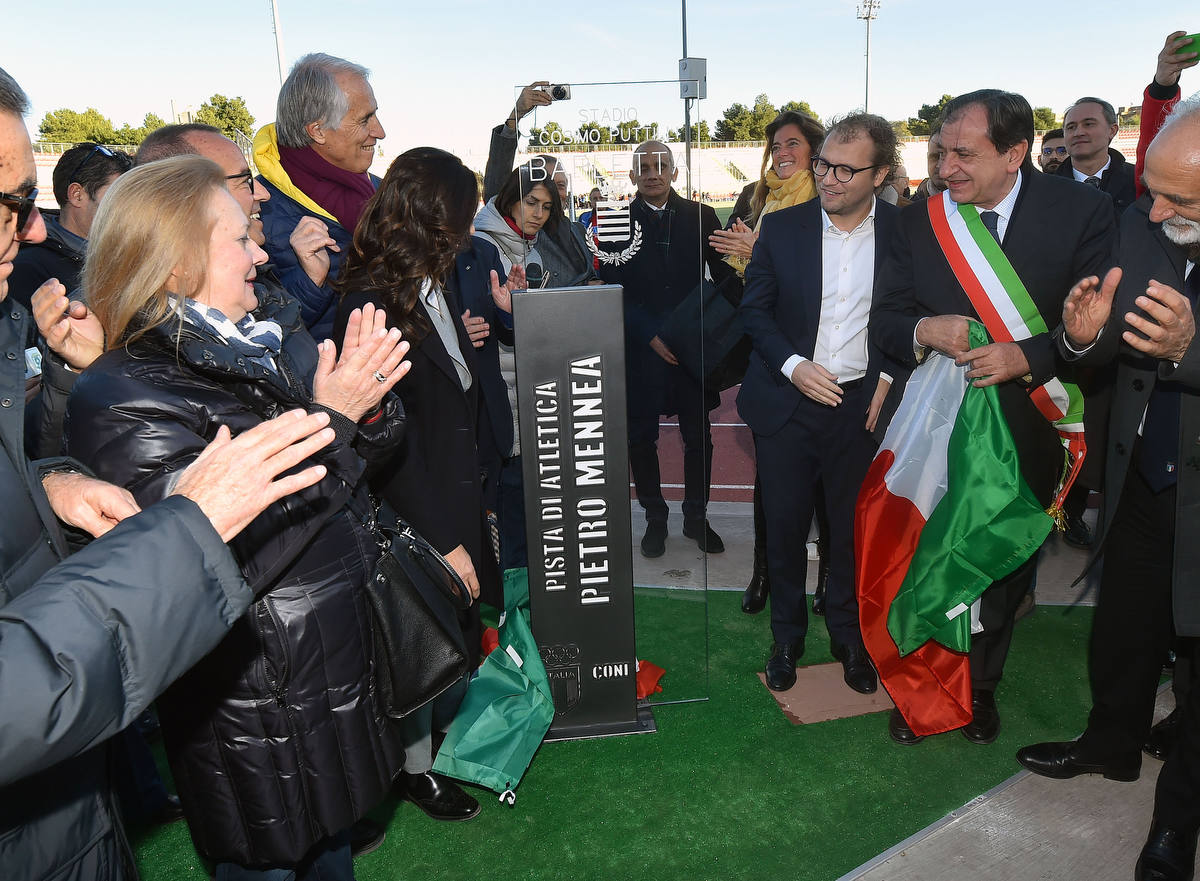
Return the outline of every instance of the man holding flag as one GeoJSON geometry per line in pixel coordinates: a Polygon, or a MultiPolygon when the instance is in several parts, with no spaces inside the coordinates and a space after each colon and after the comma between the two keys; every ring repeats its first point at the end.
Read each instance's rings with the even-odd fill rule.
{"type": "Polygon", "coordinates": [[[1011,639],[1014,611],[1035,576],[1035,553],[1051,524],[1040,512],[1066,491],[1065,446],[1076,469],[1083,456],[1082,407],[1077,388],[1061,379],[1050,329],[1058,324],[1065,295],[1080,277],[1102,273],[1110,264],[1116,234],[1111,201],[1098,191],[1034,172],[1029,152],[1034,135],[1033,112],[1023,96],[987,88],[960,96],[947,105],[942,130],[944,154],[938,166],[948,190],[902,213],[889,259],[877,281],[870,330],[873,341],[888,355],[910,368],[931,362],[914,374],[860,496],[856,527],[863,636],[884,683],[899,708],[888,721],[892,738],[911,745],[929,734],[959,728],[972,743],[992,743],[1001,723],[994,699],[1011,639]]]}

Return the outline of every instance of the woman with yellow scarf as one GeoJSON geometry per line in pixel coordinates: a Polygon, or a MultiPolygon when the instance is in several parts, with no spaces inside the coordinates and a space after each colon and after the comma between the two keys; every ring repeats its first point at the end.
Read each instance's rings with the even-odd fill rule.
{"type": "MultiPolygon", "coordinates": [[[[811,168],[812,158],[820,149],[825,133],[821,124],[811,117],[794,111],[783,111],[766,128],[767,145],[764,151],[760,178],[755,187],[747,218],[735,216],[727,229],[713,232],[709,242],[742,277],[751,257],[763,216],[770,212],[800,204],[816,197],[816,190],[811,168]]],[[[765,548],[765,516],[763,512],[759,482],[756,475],[754,498],[754,523],[755,533],[753,575],[741,601],[743,611],[753,614],[764,609],[769,588],[765,548]]],[[[818,569],[817,593],[814,597],[814,614],[823,614],[824,584],[827,571],[826,555],[822,553],[818,569]]],[[[820,523],[819,553],[828,530],[826,524],[820,523]]],[[[824,504],[816,505],[817,512],[824,512],[824,504]]]]}

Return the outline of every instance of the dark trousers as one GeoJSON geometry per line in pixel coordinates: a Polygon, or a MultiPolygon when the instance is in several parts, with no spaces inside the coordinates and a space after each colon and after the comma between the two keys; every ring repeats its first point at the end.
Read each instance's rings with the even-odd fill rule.
{"type": "Polygon", "coordinates": [[[877,446],[864,426],[870,395],[863,383],[846,390],[841,404],[834,409],[804,397],[782,430],[769,436],[755,435],[757,466],[761,478],[766,527],[768,569],[771,575],[771,626],[775,642],[798,643],[805,638],[808,622],[806,596],[807,542],[819,484],[823,484],[828,527],[829,571],[826,592],[826,623],[834,643],[852,645],[861,642],[854,576],[853,529],[855,501],[877,446]]]}
{"type": "Polygon", "coordinates": [[[1011,642],[1016,609],[1022,599],[1031,589],[1035,580],[1038,556],[1036,551],[1033,556],[1007,577],[991,584],[981,596],[980,623],[984,632],[972,635],[969,659],[972,688],[981,691],[994,691],[1002,678],[1003,669],[1011,642]]]}
{"type": "MultiPolygon", "coordinates": [[[[1191,832],[1200,827],[1200,688],[1189,687],[1182,709],[1182,717],[1177,744],[1159,773],[1156,789],[1154,814],[1159,821],[1175,828],[1191,832]]],[[[1200,639],[1180,639],[1179,651],[1186,657],[1193,671],[1200,662],[1200,639]]]]}
{"type": "Polygon", "coordinates": [[[684,499],[682,508],[685,521],[701,521],[705,519],[711,479],[712,452],[711,425],[702,387],[680,368],[671,366],[652,353],[648,359],[640,359],[640,367],[628,375],[627,384],[629,458],[638,500],[649,522],[666,522],[669,510],[663,496],[657,447],[660,415],[675,411],[678,415],[684,450],[684,499]]]}
{"type": "Polygon", "coordinates": [[[1093,704],[1082,742],[1098,757],[1138,753],[1151,728],[1159,676],[1172,640],[1172,570],[1175,535],[1175,487],[1154,494],[1134,466],[1127,476],[1106,541],[1103,567],[1093,624],[1089,664],[1093,704]]]}

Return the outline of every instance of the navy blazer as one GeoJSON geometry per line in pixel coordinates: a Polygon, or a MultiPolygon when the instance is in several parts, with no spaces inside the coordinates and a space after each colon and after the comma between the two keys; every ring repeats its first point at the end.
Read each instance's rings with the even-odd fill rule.
{"type": "Polygon", "coordinates": [[[500,372],[498,339],[509,345],[513,342],[512,319],[496,307],[491,297],[490,271],[495,270],[502,285],[506,277],[497,249],[492,243],[478,236],[471,236],[466,250],[457,255],[455,269],[446,286],[455,291],[464,310],[469,310],[472,316],[483,316],[490,326],[490,332],[482,347],[474,350],[475,354],[480,395],[486,414],[480,413],[480,433],[490,430],[497,451],[506,456],[513,446],[513,423],[506,382],[500,372]]]}
{"type": "MultiPolygon", "coordinates": [[[[764,215],[752,259],[745,272],[745,292],[739,312],[754,349],[737,400],[739,414],[757,435],[769,436],[782,429],[804,396],[781,371],[786,360],[796,354],[811,359],[814,353],[822,300],[822,244],[823,222],[819,199],[815,198],[804,203],[764,215]]],[[[876,275],[889,251],[891,236],[899,210],[890,204],[877,199],[874,222],[876,275]]],[[[906,377],[908,371],[885,356],[876,345],[868,342],[868,369],[865,380],[872,389],[882,371],[894,377],[906,377]]]]}

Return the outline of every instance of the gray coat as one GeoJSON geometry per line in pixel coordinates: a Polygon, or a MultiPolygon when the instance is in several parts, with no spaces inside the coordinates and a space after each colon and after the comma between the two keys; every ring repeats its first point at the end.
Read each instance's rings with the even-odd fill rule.
{"type": "MultiPolygon", "coordinates": [[[[122,523],[108,534],[60,564],[67,547],[40,484],[40,475],[55,462],[30,464],[23,453],[23,359],[0,357],[0,503],[6,513],[0,534],[0,876],[7,881],[52,878],[56,881],[106,881],[137,877],[114,805],[104,741],[127,726],[165,687],[211,649],[253,600],[229,551],[194,502],[176,496],[122,523]]],[[[0,352],[19,353],[30,318],[12,301],[0,303],[0,352]]]]}
{"type": "Polygon", "coordinates": [[[1073,355],[1063,346],[1061,326],[1056,334],[1061,355],[1083,366],[1097,366],[1117,358],[1117,371],[1113,389],[1104,475],[1104,504],[1101,510],[1096,554],[1102,552],[1133,457],[1133,449],[1147,403],[1157,380],[1170,380],[1188,386],[1180,401],[1180,448],[1176,506],[1177,537],[1173,565],[1173,599],[1175,628],[1179,636],[1200,636],[1200,594],[1188,588],[1200,573],[1200,544],[1190,539],[1183,526],[1197,523],[1200,516],[1200,342],[1194,341],[1178,366],[1143,355],[1120,343],[1126,312],[1142,313],[1133,301],[1145,291],[1150,278],[1183,292],[1186,256],[1183,248],[1166,238],[1160,224],[1149,221],[1150,198],[1144,196],[1123,214],[1120,230],[1120,260],[1123,276],[1113,304],[1110,319],[1097,344],[1080,358],[1073,355]]]}

